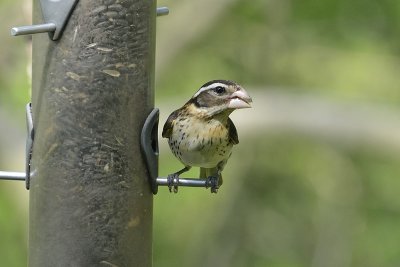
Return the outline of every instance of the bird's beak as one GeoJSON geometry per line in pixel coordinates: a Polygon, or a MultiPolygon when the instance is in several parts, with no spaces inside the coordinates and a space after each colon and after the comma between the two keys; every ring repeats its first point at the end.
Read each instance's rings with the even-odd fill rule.
{"type": "Polygon", "coordinates": [[[228,108],[238,109],[247,108],[251,108],[250,102],[251,103],[252,103],[252,99],[248,94],[243,88],[240,88],[240,89],[234,92],[230,97],[230,102],[229,100],[228,108]]]}

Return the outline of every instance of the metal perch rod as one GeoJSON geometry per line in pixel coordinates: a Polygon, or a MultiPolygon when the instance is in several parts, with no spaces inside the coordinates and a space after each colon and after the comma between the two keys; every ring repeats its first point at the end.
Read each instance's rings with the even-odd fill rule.
{"type": "Polygon", "coordinates": [[[25,181],[26,175],[26,173],[24,172],[14,172],[0,171],[0,179],[5,180],[10,180],[25,181]]]}
{"type": "MultiPolygon", "coordinates": [[[[177,179],[174,179],[173,183],[174,185],[190,187],[211,187],[211,184],[209,180],[205,179],[184,178],[183,178],[179,178],[177,182],[177,179]]],[[[167,177],[158,177],[157,180],[157,184],[161,186],[167,186],[169,185],[167,177]]]]}

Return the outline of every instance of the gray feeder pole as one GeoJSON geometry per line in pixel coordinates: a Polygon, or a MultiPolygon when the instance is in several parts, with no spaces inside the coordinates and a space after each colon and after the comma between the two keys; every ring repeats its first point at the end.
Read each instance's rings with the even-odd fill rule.
{"type": "MultiPolygon", "coordinates": [[[[33,35],[33,62],[32,107],[34,133],[30,185],[29,267],[56,266],[152,266],[152,214],[153,198],[148,179],[148,173],[140,148],[140,132],[148,114],[152,111],[154,104],[154,61],[156,2],[152,0],[82,0],[77,2],[61,36],[55,42],[45,33],[33,35]]],[[[34,0],[34,24],[45,24],[39,0],[34,0]]]]}

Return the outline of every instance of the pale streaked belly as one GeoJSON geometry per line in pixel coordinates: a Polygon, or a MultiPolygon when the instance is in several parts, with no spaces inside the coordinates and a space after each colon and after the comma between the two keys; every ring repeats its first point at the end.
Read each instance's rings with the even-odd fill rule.
{"type": "Polygon", "coordinates": [[[171,138],[168,141],[173,154],[186,165],[207,168],[217,167],[218,163],[229,158],[233,146],[229,141],[227,133],[213,134],[214,138],[210,138],[208,134],[209,130],[206,128],[191,130],[192,134],[183,133],[178,131],[174,131],[171,138]]]}

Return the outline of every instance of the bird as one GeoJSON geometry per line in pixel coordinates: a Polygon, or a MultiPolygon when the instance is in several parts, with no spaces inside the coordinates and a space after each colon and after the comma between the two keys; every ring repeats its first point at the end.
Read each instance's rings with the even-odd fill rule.
{"type": "Polygon", "coordinates": [[[219,188],[222,184],[222,172],[232,152],[233,145],[237,145],[239,141],[237,130],[229,115],[236,109],[251,108],[252,99],[242,86],[233,81],[227,80],[213,80],[202,85],[192,97],[180,108],[171,113],[163,126],[162,137],[167,138],[169,146],[173,154],[184,166],[184,168],[167,176],[169,191],[178,193],[179,176],[193,167],[200,167],[199,179],[207,179],[206,187],[211,187],[211,193],[217,193],[219,188]]]}

